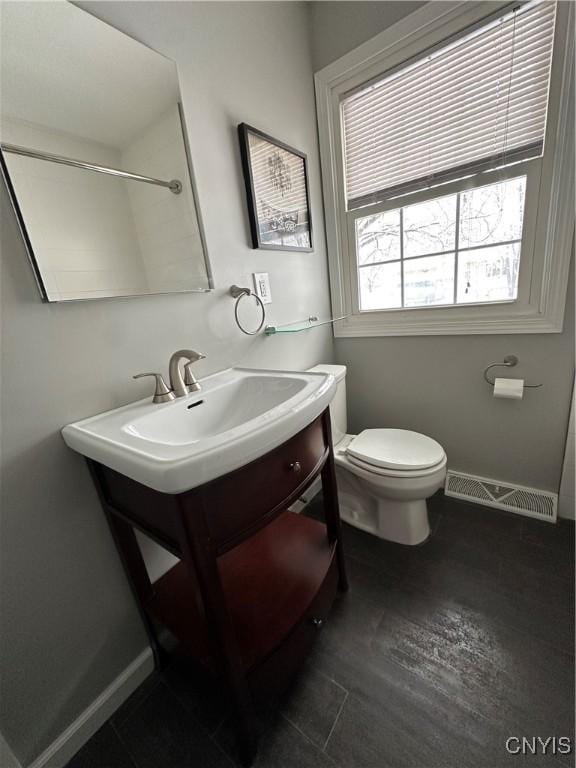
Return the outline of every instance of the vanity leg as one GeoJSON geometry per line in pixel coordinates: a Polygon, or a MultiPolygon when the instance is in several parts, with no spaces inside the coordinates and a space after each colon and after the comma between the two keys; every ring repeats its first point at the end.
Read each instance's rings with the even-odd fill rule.
{"type": "Polygon", "coordinates": [[[97,466],[93,461],[87,460],[88,466],[98,493],[99,498],[123,565],[151,646],[156,668],[163,667],[167,655],[159,642],[153,622],[143,606],[153,595],[153,588],[132,526],[113,513],[107,503],[97,466]]]}
{"type": "Polygon", "coordinates": [[[342,536],[334,458],[332,444],[331,425],[329,412],[327,408],[323,413],[322,422],[326,444],[330,446],[329,454],[321,473],[323,491],[324,511],[325,519],[329,540],[336,543],[336,553],[339,575],[339,589],[342,593],[348,590],[348,584],[342,540],[342,536]]]}
{"type": "Polygon", "coordinates": [[[252,695],[248,685],[219,573],[216,554],[212,546],[204,515],[209,513],[204,503],[202,509],[198,509],[197,514],[191,515],[181,508],[181,524],[182,532],[180,542],[183,559],[190,573],[190,577],[198,583],[203,601],[207,627],[210,633],[211,646],[214,650],[214,655],[219,661],[233,699],[238,720],[238,751],[242,765],[248,768],[254,760],[257,750],[258,733],[257,722],[252,695]]]}

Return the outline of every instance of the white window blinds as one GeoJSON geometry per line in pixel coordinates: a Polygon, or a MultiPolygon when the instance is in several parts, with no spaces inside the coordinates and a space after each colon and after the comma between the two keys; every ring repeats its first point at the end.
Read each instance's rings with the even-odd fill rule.
{"type": "Polygon", "coordinates": [[[472,172],[542,155],[548,99],[549,77],[553,43],[555,3],[545,0],[527,4],[460,36],[344,99],[342,103],[342,121],[345,155],[345,175],[348,209],[356,208],[472,172]]]}

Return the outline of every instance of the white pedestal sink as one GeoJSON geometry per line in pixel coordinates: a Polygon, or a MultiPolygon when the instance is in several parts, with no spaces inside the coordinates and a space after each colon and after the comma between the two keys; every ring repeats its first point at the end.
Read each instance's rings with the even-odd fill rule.
{"type": "Polygon", "coordinates": [[[336,392],[335,377],[326,373],[274,371],[230,368],[201,380],[202,390],[164,404],[153,404],[150,398],[65,426],[62,432],[65,442],[70,448],[155,490],[171,494],[183,492],[226,474],[262,456],[300,431],[326,408],[336,392]]]}

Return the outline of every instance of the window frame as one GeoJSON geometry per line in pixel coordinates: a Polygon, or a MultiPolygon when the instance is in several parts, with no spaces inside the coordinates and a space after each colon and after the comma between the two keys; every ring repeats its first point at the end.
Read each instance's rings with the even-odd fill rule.
{"type": "MultiPolygon", "coordinates": [[[[508,179],[526,176],[526,187],[518,284],[518,296],[525,294],[529,287],[534,255],[533,246],[535,238],[536,210],[541,173],[541,163],[537,160],[531,160],[488,172],[484,172],[473,177],[452,182],[373,205],[346,211],[347,227],[347,239],[346,246],[350,254],[351,267],[356,267],[350,275],[352,307],[353,315],[364,315],[370,312],[409,312],[434,309],[452,310],[461,308],[509,305],[515,303],[518,299],[438,305],[424,305],[408,308],[387,308],[375,310],[360,310],[359,272],[361,268],[356,259],[355,220],[378,213],[396,209],[477,188],[508,179]]],[[[431,254],[424,254],[406,258],[405,261],[417,258],[425,258],[431,254]]],[[[468,249],[457,249],[461,253],[468,249]]]]}
{"type": "MultiPolygon", "coordinates": [[[[573,33],[574,11],[572,3],[558,3],[544,156],[416,192],[392,200],[347,211],[344,176],[344,157],[341,130],[341,103],[345,94],[448,38],[494,14],[495,2],[469,2],[465,0],[457,5],[440,1],[430,3],[317,73],[315,77],[333,316],[347,315],[347,319],[333,326],[335,336],[425,335],[531,333],[557,333],[562,331],[569,269],[574,235],[574,37],[573,33]],[[382,210],[391,209],[527,173],[527,184],[522,251],[517,299],[511,301],[360,311],[358,299],[358,271],[355,248],[350,246],[354,220],[382,210]]],[[[504,11],[514,6],[507,2],[499,2],[497,10],[504,11]]]]}

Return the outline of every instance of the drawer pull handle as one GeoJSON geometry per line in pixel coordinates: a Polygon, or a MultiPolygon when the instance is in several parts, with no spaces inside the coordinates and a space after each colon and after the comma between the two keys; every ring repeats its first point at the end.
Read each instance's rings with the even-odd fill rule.
{"type": "Polygon", "coordinates": [[[300,472],[302,468],[300,462],[297,461],[290,464],[289,467],[290,470],[296,473],[300,472]]]}
{"type": "Polygon", "coordinates": [[[324,622],[322,619],[314,618],[312,618],[311,621],[312,625],[319,629],[323,626],[324,622]]]}

